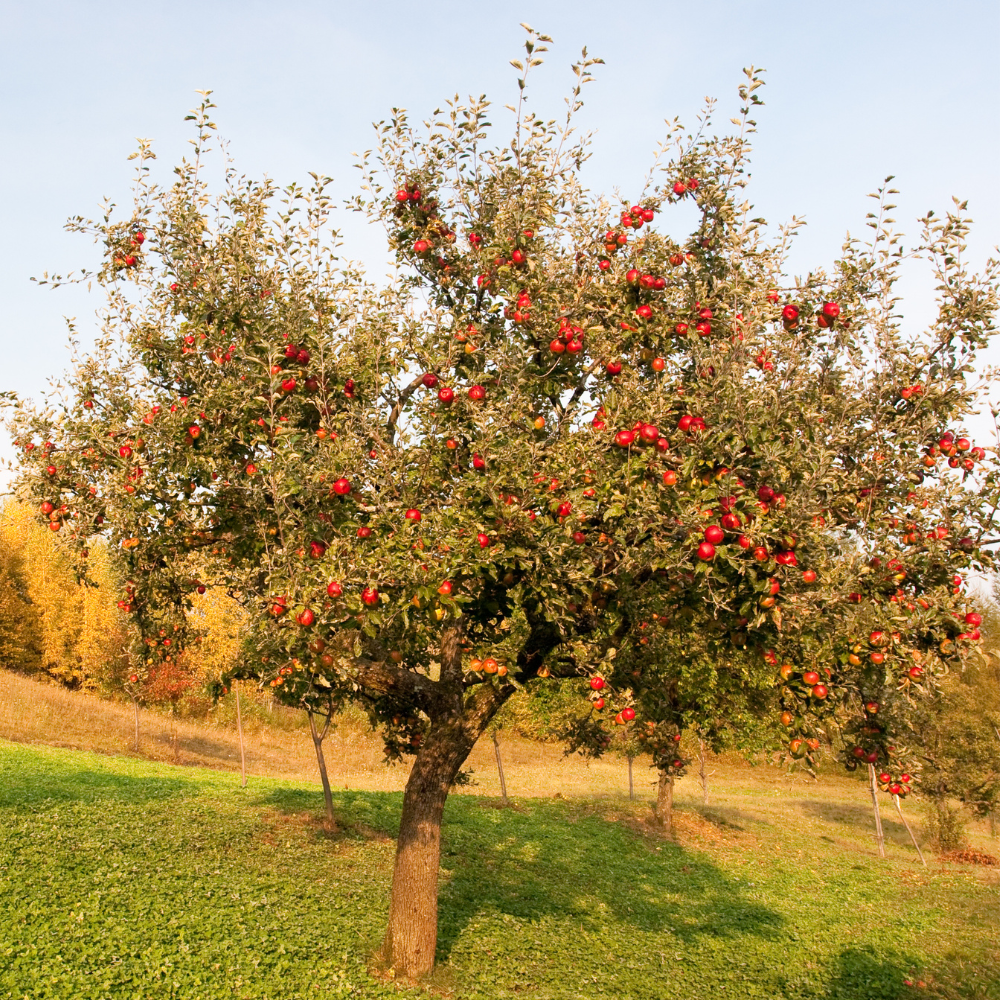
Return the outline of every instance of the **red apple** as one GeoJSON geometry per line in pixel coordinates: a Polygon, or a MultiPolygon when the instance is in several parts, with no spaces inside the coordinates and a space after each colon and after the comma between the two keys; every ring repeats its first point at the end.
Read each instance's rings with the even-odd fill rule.
{"type": "Polygon", "coordinates": [[[327,592],[330,597],[340,597],[343,592],[341,584],[336,581],[331,581],[327,586],[327,592]]]}
{"type": "Polygon", "coordinates": [[[379,601],[379,591],[375,588],[371,587],[367,587],[362,591],[361,598],[366,605],[371,606],[376,605],[379,601]]]}
{"type": "Polygon", "coordinates": [[[698,547],[697,553],[699,558],[704,561],[710,561],[715,558],[716,551],[715,546],[710,542],[706,541],[701,543],[698,547]]]}
{"type": "Polygon", "coordinates": [[[307,627],[312,625],[314,621],[314,614],[312,610],[306,607],[296,618],[297,622],[303,627],[307,627]]]}
{"type": "Polygon", "coordinates": [[[351,490],[351,483],[345,478],[340,478],[333,483],[333,492],[341,496],[349,494],[351,490]]]}
{"type": "Polygon", "coordinates": [[[423,519],[420,511],[416,509],[408,509],[404,516],[406,520],[414,522],[419,522],[423,519]]]}

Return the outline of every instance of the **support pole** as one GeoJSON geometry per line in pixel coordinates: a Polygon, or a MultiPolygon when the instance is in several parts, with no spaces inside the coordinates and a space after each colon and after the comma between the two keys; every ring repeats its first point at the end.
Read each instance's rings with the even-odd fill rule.
{"type": "Polygon", "coordinates": [[[876,834],[876,840],[880,858],[885,858],[884,836],[881,821],[877,795],[878,795],[877,784],[874,766],[870,763],[868,767],[870,783],[870,788],[875,818],[876,834]]]}
{"type": "Polygon", "coordinates": [[[502,805],[506,807],[508,803],[507,793],[504,774],[500,752],[496,731],[491,734],[494,747],[501,789],[502,805]]]}
{"type": "Polygon", "coordinates": [[[900,803],[899,795],[893,795],[894,802],[898,813],[902,822],[908,833],[922,863],[926,867],[927,865],[921,850],[910,827],[902,813],[900,803]]]}
{"type": "Polygon", "coordinates": [[[241,765],[241,787],[246,787],[245,751],[244,746],[241,712],[240,694],[239,681],[234,682],[236,698],[236,706],[238,730],[241,765]]]}

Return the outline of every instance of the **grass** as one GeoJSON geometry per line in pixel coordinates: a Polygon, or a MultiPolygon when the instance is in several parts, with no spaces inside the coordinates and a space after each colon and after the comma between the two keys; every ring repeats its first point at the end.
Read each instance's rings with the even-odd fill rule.
{"type": "MultiPolygon", "coordinates": [[[[648,803],[615,798],[516,799],[508,810],[486,796],[456,795],[447,804],[442,871],[439,964],[432,993],[467,1000],[527,997],[537,1000],[686,1000],[694,997],[871,1000],[921,996],[983,1000],[1000,997],[1000,887],[995,870],[939,864],[921,869],[900,825],[887,819],[888,861],[876,859],[861,785],[848,779],[789,780],[769,769],[733,770],[716,783],[711,806],[703,809],[679,794],[678,843],[662,841],[647,828],[648,803]]],[[[334,801],[343,832],[331,838],[321,827],[322,794],[312,785],[257,778],[244,790],[230,773],[0,740],[0,998],[303,998],[399,996],[397,985],[371,977],[366,963],[384,928],[400,797],[392,791],[337,790],[334,801]]]]}

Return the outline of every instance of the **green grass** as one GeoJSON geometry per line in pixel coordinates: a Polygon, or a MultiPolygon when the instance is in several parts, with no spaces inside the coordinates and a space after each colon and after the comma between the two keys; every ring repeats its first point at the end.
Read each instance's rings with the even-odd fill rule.
{"type": "MultiPolygon", "coordinates": [[[[804,819],[801,828],[730,807],[687,819],[705,827],[697,850],[654,839],[638,829],[641,811],[621,804],[526,799],[507,811],[475,796],[454,796],[446,813],[437,994],[462,998],[526,997],[535,1000],[685,1000],[689,998],[890,998],[916,996],[999,998],[998,883],[992,875],[933,866],[926,872],[907,860],[877,861],[850,841],[851,810],[841,806],[832,818],[804,819]],[[903,979],[920,977],[927,987],[906,987],[903,979]]],[[[344,833],[330,839],[317,822],[322,804],[319,790],[257,779],[245,790],[228,774],[0,742],[0,998],[302,998],[399,996],[396,986],[371,978],[365,965],[384,928],[400,795],[343,791],[334,796],[344,833]]]]}

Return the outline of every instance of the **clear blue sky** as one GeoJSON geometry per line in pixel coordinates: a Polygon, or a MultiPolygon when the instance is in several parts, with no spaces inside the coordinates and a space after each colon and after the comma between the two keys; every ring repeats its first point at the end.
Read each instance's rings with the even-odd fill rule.
{"type": "MultiPolygon", "coordinates": [[[[47,291],[30,283],[30,276],[94,265],[97,249],[61,229],[69,214],[94,214],[103,195],[127,202],[135,136],[154,138],[163,174],[186,152],[183,116],[196,101],[195,88],[213,88],[217,121],[242,171],[284,182],[303,179],[310,169],[334,176],[344,197],[355,189],[351,153],[371,146],[371,124],[399,105],[422,118],[452,94],[487,93],[496,103],[495,124],[507,124],[502,106],[516,97],[515,74],[507,61],[520,54],[523,20],[556,39],[531,96],[537,109],[557,113],[571,78],[567,68],[584,44],[607,62],[588,91],[581,122],[599,133],[589,176],[591,187],[628,192],[641,179],[666,117],[693,122],[706,94],[720,98],[719,127],[734,111],[742,67],[752,63],[767,69],[750,192],[761,214],[774,224],[796,214],[809,220],[793,261],[798,269],[833,261],[847,230],[862,231],[867,194],[888,174],[896,174],[900,229],[916,235],[914,219],[928,209],[947,210],[952,194],[968,199],[976,224],[971,257],[981,263],[999,241],[1000,94],[995,69],[1000,30],[1000,5],[993,0],[809,3],[759,2],[508,2],[342,3],[337,0],[121,2],[8,0],[0,6],[0,87],[6,103],[0,129],[0,297],[0,387],[36,397],[67,367],[63,315],[76,316],[85,341],[99,300],[78,290],[47,291]]],[[[378,264],[378,236],[347,217],[348,253],[378,264]]],[[[917,273],[905,282],[909,319],[926,316],[932,297],[917,273]]],[[[0,456],[10,456],[7,438],[0,433],[0,456]]]]}

